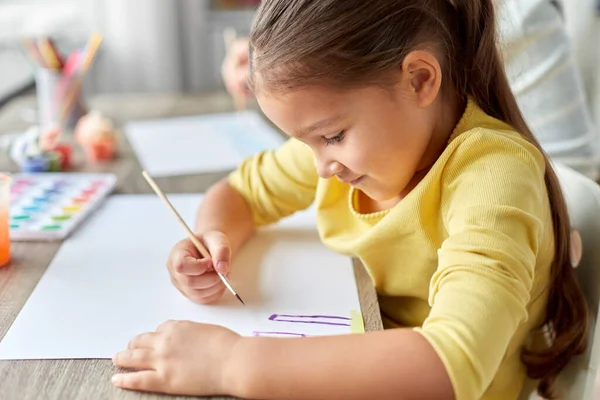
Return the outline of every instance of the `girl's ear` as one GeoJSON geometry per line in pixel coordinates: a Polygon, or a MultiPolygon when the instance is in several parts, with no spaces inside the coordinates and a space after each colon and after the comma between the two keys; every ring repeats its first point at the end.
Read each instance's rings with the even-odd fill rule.
{"type": "Polygon", "coordinates": [[[572,267],[578,267],[581,261],[583,249],[583,245],[581,236],[578,230],[571,228],[571,238],[570,259],[572,267]]]}
{"type": "Polygon", "coordinates": [[[423,50],[416,50],[409,53],[404,59],[402,64],[403,86],[408,89],[410,94],[413,95],[418,106],[424,108],[433,103],[439,93],[442,81],[442,73],[441,66],[436,57],[430,52],[423,50]]]}

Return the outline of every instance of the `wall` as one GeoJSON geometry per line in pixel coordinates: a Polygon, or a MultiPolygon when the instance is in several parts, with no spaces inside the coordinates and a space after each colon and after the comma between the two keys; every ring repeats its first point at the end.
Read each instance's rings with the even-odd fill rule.
{"type": "Polygon", "coordinates": [[[101,53],[94,66],[94,76],[90,83],[94,92],[172,92],[222,89],[220,65],[225,53],[222,32],[226,26],[233,26],[242,32],[249,30],[252,12],[215,12],[210,10],[208,1],[190,0],[167,1],[163,0],[85,0],[91,2],[89,18],[93,27],[105,34],[101,53]]]}

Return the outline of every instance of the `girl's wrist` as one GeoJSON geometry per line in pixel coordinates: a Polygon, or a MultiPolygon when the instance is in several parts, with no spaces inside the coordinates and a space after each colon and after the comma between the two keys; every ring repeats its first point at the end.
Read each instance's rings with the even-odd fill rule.
{"type": "Polygon", "coordinates": [[[251,397],[251,383],[252,379],[248,376],[252,368],[244,361],[248,359],[248,346],[253,338],[238,336],[236,340],[230,348],[223,364],[221,376],[221,393],[232,396],[242,398],[247,398],[251,397]]]}

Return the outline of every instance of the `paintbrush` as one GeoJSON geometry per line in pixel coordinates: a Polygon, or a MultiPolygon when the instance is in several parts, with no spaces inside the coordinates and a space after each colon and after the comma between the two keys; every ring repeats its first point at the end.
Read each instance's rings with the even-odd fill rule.
{"type": "MultiPolygon", "coordinates": [[[[210,254],[207,250],[181,217],[159,187],[146,171],[143,171],[142,174],[154,191],[163,201],[172,212],[186,231],[190,239],[200,253],[205,258],[210,258],[210,254]]],[[[232,287],[227,278],[215,269],[215,271],[230,292],[243,304],[245,304],[241,298],[232,287]]]]}

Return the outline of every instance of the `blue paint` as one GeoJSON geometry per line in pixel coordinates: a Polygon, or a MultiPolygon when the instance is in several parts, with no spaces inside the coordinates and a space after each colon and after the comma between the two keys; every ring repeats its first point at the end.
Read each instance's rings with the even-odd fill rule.
{"type": "Polygon", "coordinates": [[[55,187],[53,188],[60,188],[68,186],[68,182],[63,180],[59,180],[55,182],[53,186],[55,187]]]}
{"type": "Polygon", "coordinates": [[[31,205],[33,206],[26,206],[22,207],[23,211],[30,212],[38,212],[42,210],[42,207],[35,205],[31,205]]]}

